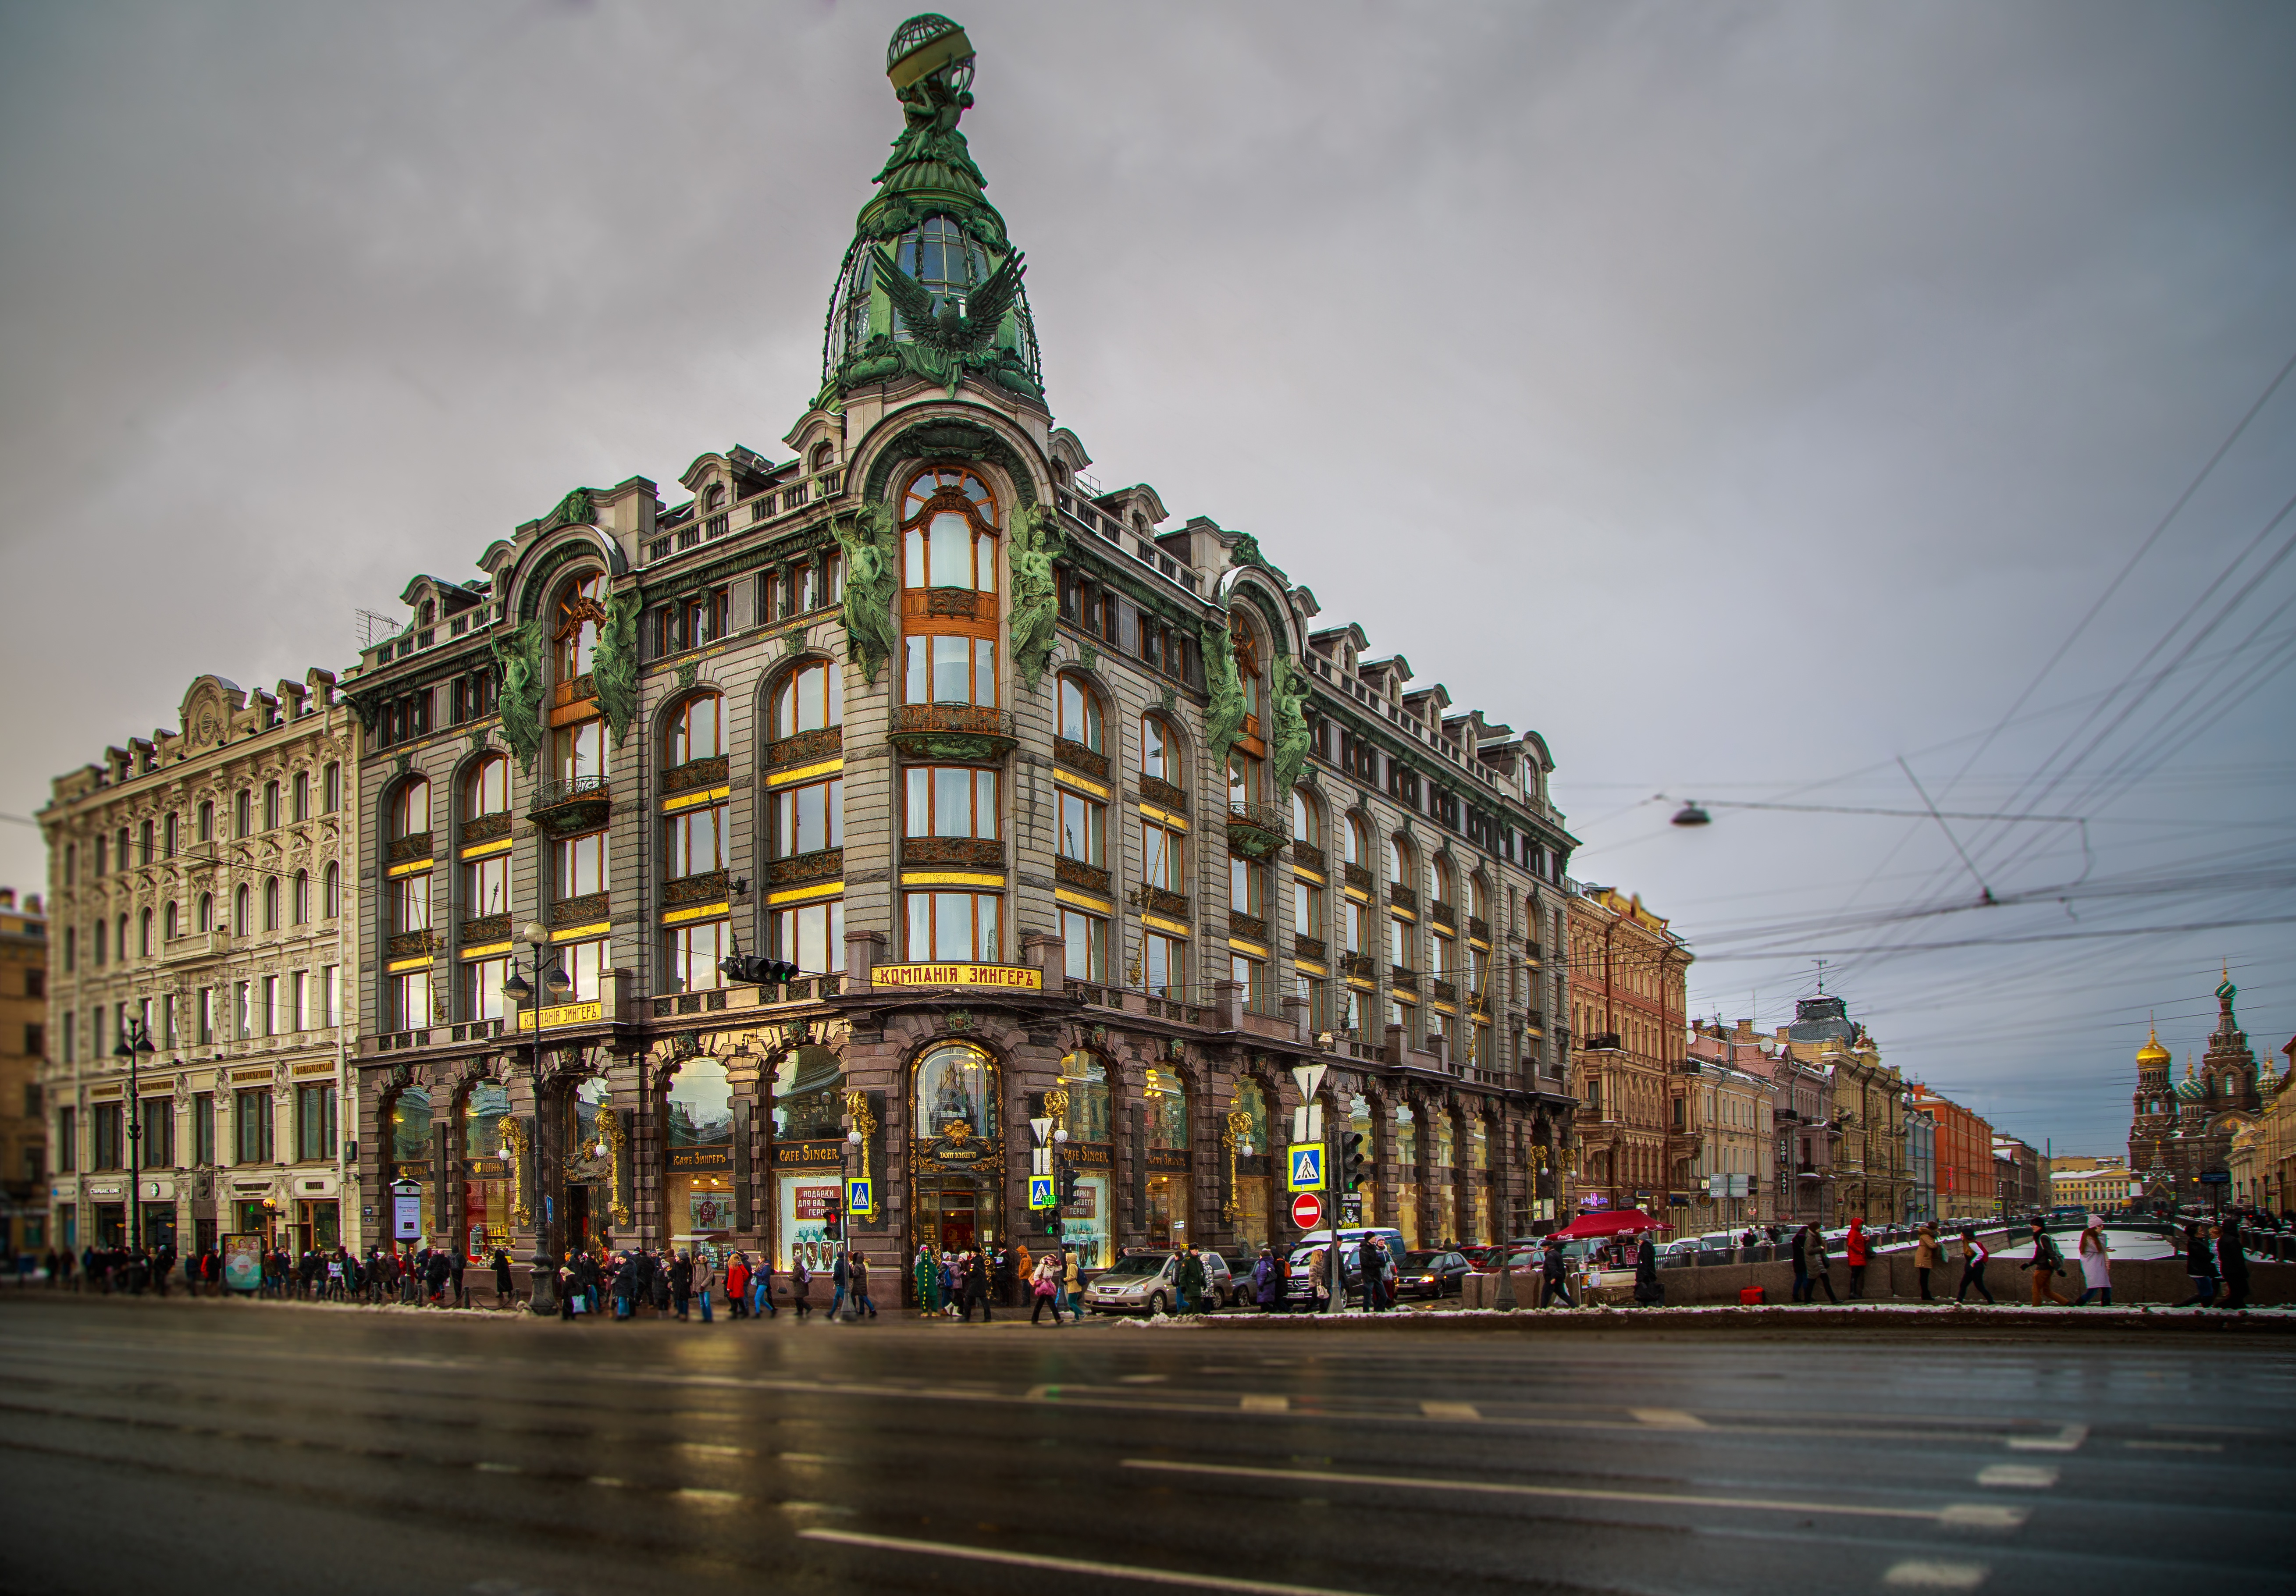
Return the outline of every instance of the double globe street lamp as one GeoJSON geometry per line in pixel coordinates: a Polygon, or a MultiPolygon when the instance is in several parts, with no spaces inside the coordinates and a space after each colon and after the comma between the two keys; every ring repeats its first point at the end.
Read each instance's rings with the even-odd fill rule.
{"type": "MultiPolygon", "coordinates": [[[[539,988],[554,1002],[562,1003],[572,992],[573,983],[562,966],[554,962],[545,972],[542,965],[551,947],[548,931],[537,921],[530,921],[519,931],[516,940],[530,950],[534,974],[530,982],[513,956],[512,973],[501,988],[504,996],[520,1006],[521,1022],[539,988]]],[[[530,1258],[530,1310],[538,1315],[555,1313],[554,1277],[557,1262],[551,1249],[552,1211],[545,1197],[543,1214],[535,1227],[535,1249],[530,1258]]],[[[538,1174],[543,1092],[542,1044],[545,1008],[534,1006],[534,1035],[530,1052],[537,1135],[529,1154],[538,1174]]]]}
{"type": "Polygon", "coordinates": [[[141,1138],[140,1066],[157,1052],[147,1027],[140,1019],[127,1019],[112,1052],[123,1061],[128,1072],[127,1127],[129,1153],[128,1217],[130,1247],[141,1252],[141,1138]]]}

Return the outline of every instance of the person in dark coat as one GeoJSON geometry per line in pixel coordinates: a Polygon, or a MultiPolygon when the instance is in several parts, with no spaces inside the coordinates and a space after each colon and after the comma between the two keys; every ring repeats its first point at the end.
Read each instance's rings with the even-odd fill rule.
{"type": "Polygon", "coordinates": [[[989,1275],[988,1263],[980,1252],[974,1251],[967,1261],[962,1279],[961,1287],[963,1292],[961,1315],[964,1322],[970,1323],[973,1307],[977,1305],[980,1309],[983,1324],[992,1322],[993,1314],[988,1297],[989,1275]]]}
{"type": "Polygon", "coordinates": [[[2218,1231],[2216,1248],[2225,1293],[2221,1305],[2231,1310],[2245,1309],[2249,1282],[2249,1269],[2245,1255],[2239,1215],[2234,1214],[2227,1216],[2218,1231]]]}
{"type": "Polygon", "coordinates": [[[1635,1294],[1636,1301],[1645,1305],[1663,1305],[1664,1289],[1658,1278],[1657,1249],[1654,1240],[1646,1232],[1641,1240],[1636,1254],[1635,1271],[1635,1294]]]}
{"type": "Polygon", "coordinates": [[[681,1250],[670,1266],[670,1286],[677,1320],[683,1322],[688,1319],[693,1276],[693,1269],[691,1255],[681,1250]]]}
{"type": "Polygon", "coordinates": [[[1560,1238],[1550,1235],[1547,1239],[1541,1263],[1541,1289],[1538,1306],[1543,1309],[1558,1297],[1567,1309],[1575,1306],[1569,1289],[1567,1251],[1560,1238]]]}
{"type": "Polygon", "coordinates": [[[1287,1271],[1284,1263],[1274,1256],[1271,1248],[1262,1247],[1253,1269],[1256,1301],[1262,1313],[1282,1308],[1287,1271]]]}
{"type": "Polygon", "coordinates": [[[452,1264],[446,1248],[435,1248],[430,1251],[427,1262],[425,1275],[429,1300],[435,1305],[443,1301],[452,1270],[452,1264]]]}
{"type": "Polygon", "coordinates": [[[513,1289],[512,1263],[506,1249],[497,1246],[493,1254],[491,1262],[498,1307],[508,1305],[513,1289]]]}
{"type": "Polygon", "coordinates": [[[2185,1253],[2188,1276],[2194,1283],[2194,1294],[2177,1306],[2198,1305],[2205,1307],[2213,1304],[2218,1290],[2218,1260],[2205,1226],[2193,1223],[2185,1228],[2185,1253]]]}

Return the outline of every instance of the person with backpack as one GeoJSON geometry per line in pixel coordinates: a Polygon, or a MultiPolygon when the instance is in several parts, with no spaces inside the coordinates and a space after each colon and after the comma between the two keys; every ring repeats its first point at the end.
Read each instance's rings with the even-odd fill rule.
{"type": "Polygon", "coordinates": [[[2218,1283],[2217,1255],[2204,1225],[2191,1223],[2185,1228],[2185,1251],[2188,1276],[2194,1284],[2194,1295],[2177,1305],[2206,1307],[2212,1305],[2218,1294],[2218,1283]]]}
{"type": "Polygon", "coordinates": [[[2055,1275],[2062,1271],[2062,1253],[2046,1232],[2044,1221],[2037,1215],[2030,1223],[2035,1248],[2034,1255],[2025,1266],[2032,1274],[2032,1305],[2073,1305],[2070,1299],[2064,1298],[2054,1290],[2053,1281],[2055,1275]]]}
{"type": "Polygon", "coordinates": [[[1990,1255],[1989,1250],[1981,1243],[1973,1229],[1965,1227],[1962,1232],[1964,1269],[1956,1300],[1961,1303],[1973,1286],[1989,1305],[1996,1302],[1985,1277],[1986,1265],[1990,1255]]]}

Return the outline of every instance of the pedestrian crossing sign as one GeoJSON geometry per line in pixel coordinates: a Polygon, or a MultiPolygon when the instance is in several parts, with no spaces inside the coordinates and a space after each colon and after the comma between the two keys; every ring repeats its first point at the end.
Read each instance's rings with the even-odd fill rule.
{"type": "Polygon", "coordinates": [[[846,1213],[852,1217],[871,1217],[874,1215],[873,1183],[869,1177],[846,1179],[846,1213]]]}
{"type": "Polygon", "coordinates": [[[1319,1143],[1302,1146],[1294,1145],[1290,1150],[1288,1190],[1295,1192],[1324,1190],[1325,1183],[1324,1171],[1324,1149],[1319,1143]]]}
{"type": "Polygon", "coordinates": [[[1054,1191],[1055,1179],[1049,1174],[1029,1176],[1029,1207],[1033,1210],[1050,1210],[1057,1206],[1054,1191]]]}

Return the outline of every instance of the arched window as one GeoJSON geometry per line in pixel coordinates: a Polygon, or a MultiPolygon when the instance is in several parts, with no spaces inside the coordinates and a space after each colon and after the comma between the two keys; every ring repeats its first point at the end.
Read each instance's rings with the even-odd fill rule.
{"type": "MultiPolygon", "coordinates": [[[[668,1144],[672,1150],[693,1149],[683,1160],[673,1150],[671,1167],[712,1160],[712,1155],[722,1155],[729,1163],[733,1139],[732,1086],[725,1064],[703,1053],[681,1063],[667,1091],[665,1117],[668,1144]]],[[[672,1212],[682,1211],[675,1204],[672,1212]]]]}
{"type": "MultiPolygon", "coordinates": [[[[1263,661],[1262,651],[1256,630],[1241,611],[1231,615],[1230,626],[1232,645],[1240,683],[1243,693],[1243,706],[1247,716],[1255,719],[1263,713],[1261,675],[1263,661]]],[[[1259,734],[1248,719],[1246,732],[1259,734]]]]}
{"type": "Polygon", "coordinates": [[[310,817],[310,779],[308,770],[299,770],[294,773],[292,784],[291,818],[298,823],[307,822],[310,817]]]}
{"type": "Polygon", "coordinates": [[[1445,858],[1439,856],[1434,863],[1436,901],[1447,905],[1456,905],[1456,877],[1450,863],[1445,858]]]}
{"type": "Polygon", "coordinates": [[[395,1163],[423,1163],[429,1161],[432,1113],[429,1092],[421,1086],[409,1086],[400,1091],[391,1107],[391,1160],[395,1163]]]}
{"type": "Polygon", "coordinates": [[[1103,719],[1099,700],[1088,684],[1073,676],[1063,675],[1060,678],[1058,736],[1097,754],[1103,751],[1103,719]]]}
{"type": "Polygon", "coordinates": [[[804,1045],[785,1053],[775,1068],[773,1101],[774,1135],[776,1142],[822,1140],[841,1136],[845,1078],[840,1059],[827,1049],[804,1045]]]}
{"type": "Polygon", "coordinates": [[[1141,719],[1141,773],[1174,786],[1179,786],[1183,780],[1177,735],[1159,716],[1144,715],[1141,719]]]}
{"type": "Polygon", "coordinates": [[[139,919],[139,937],[138,946],[139,955],[147,958],[152,954],[153,913],[149,908],[141,912],[139,919]]]}
{"type": "Polygon", "coordinates": [[[172,941],[177,938],[181,933],[179,905],[173,900],[165,904],[163,922],[163,936],[166,940],[172,941]]]}
{"type": "Polygon", "coordinates": [[[773,741],[780,741],[806,733],[823,730],[841,724],[841,675],[833,662],[811,661],[791,672],[777,688],[772,700],[773,741]]]}
{"type": "Polygon", "coordinates": [[[722,737],[722,700],[718,692],[707,692],[693,695],[674,707],[669,713],[666,728],[664,757],[667,767],[680,766],[697,760],[715,758],[725,752],[722,737]]]}
{"type": "Polygon", "coordinates": [[[264,830],[275,830],[281,823],[281,785],[275,778],[266,782],[264,794],[264,830]]]}
{"type": "Polygon", "coordinates": [[[715,512],[723,508],[726,498],[726,491],[723,484],[713,483],[707,488],[704,498],[704,509],[708,512],[715,512]]]}
{"type": "Polygon", "coordinates": [[[248,935],[250,928],[251,891],[248,885],[242,883],[235,890],[234,897],[234,915],[232,931],[236,937],[248,935]]]}
{"type": "Polygon", "coordinates": [[[986,708],[997,706],[998,510],[994,495],[980,477],[959,468],[935,468],[912,477],[902,496],[904,663],[904,701],[910,704],[964,704],[986,708]]]}
{"type": "Polygon", "coordinates": [[[1368,853],[1366,831],[1362,820],[1354,814],[1347,817],[1345,836],[1346,847],[1344,863],[1359,866],[1365,865],[1368,853]]]}
{"type": "Polygon", "coordinates": [[[117,958],[123,963],[128,958],[128,917],[123,913],[117,917],[114,947],[117,958]]]}
{"type": "Polygon", "coordinates": [[[997,1070],[988,1054],[975,1047],[963,1044],[946,1044],[931,1050],[916,1066],[914,1099],[917,1134],[939,1140],[970,1142],[995,1137],[997,1125],[997,1070]]]}
{"type": "Polygon", "coordinates": [[[390,811],[390,836],[393,841],[415,838],[427,838],[431,829],[429,782],[416,775],[404,782],[394,793],[390,811]]]}
{"type": "Polygon", "coordinates": [[[201,801],[198,809],[198,839],[203,842],[213,841],[215,830],[215,808],[213,801],[201,801]]]}
{"type": "Polygon", "coordinates": [[[502,1121],[510,1116],[511,1101],[507,1089],[494,1081],[482,1081],[472,1086],[465,1101],[463,1121],[464,1157],[479,1166],[481,1174],[493,1168],[493,1163],[480,1163],[482,1159],[499,1163],[502,1121]]]}
{"type": "Polygon", "coordinates": [[[590,674],[600,627],[608,618],[603,605],[604,578],[603,572],[593,570],[572,576],[560,585],[553,607],[553,631],[555,680],[562,684],[590,674]]]}
{"type": "Polygon", "coordinates": [[[171,810],[165,817],[163,829],[164,857],[171,859],[176,855],[179,845],[179,814],[171,810]]]}
{"type": "Polygon", "coordinates": [[[263,929],[266,931],[275,931],[280,929],[281,892],[279,880],[275,876],[267,879],[264,889],[264,913],[263,929]]]}
{"type": "Polygon", "coordinates": [[[510,761],[503,756],[492,754],[482,757],[466,776],[463,786],[462,819],[466,823],[484,816],[506,814],[510,808],[510,761]]]}
{"type": "Polygon", "coordinates": [[[1149,1067],[1144,1074],[1142,1089],[1147,1110],[1148,1144],[1152,1150],[1189,1152],[1189,1109],[1186,1084],[1177,1070],[1168,1065],[1149,1067]]]}
{"type": "Polygon", "coordinates": [[[1320,852],[1323,841],[1320,806],[1304,788],[1295,788],[1292,795],[1292,822],[1293,839],[1320,852]]]}
{"type": "Polygon", "coordinates": [[[293,878],[291,901],[292,922],[297,925],[308,924],[310,918],[310,880],[308,871],[299,870],[293,878]]]}
{"type": "Polygon", "coordinates": [[[1089,1052],[1077,1051],[1065,1055],[1061,1064],[1060,1090],[1066,1094],[1066,1106],[1061,1120],[1071,1143],[1109,1143],[1112,1139],[1112,1109],[1111,1094],[1105,1067],[1089,1052]]]}
{"type": "Polygon", "coordinates": [[[154,824],[149,818],[140,823],[138,841],[138,863],[147,865],[152,863],[154,848],[154,824]]]}
{"type": "Polygon", "coordinates": [[[1390,883],[1409,888],[1414,881],[1413,863],[1407,844],[1399,836],[1389,838],[1387,847],[1387,879],[1390,883]]]}
{"type": "Polygon", "coordinates": [[[327,919],[337,919],[340,913],[340,880],[338,863],[330,862],[325,868],[323,879],[323,916],[327,919]]]}
{"type": "Polygon", "coordinates": [[[210,932],[214,928],[214,901],[211,894],[202,893],[198,900],[196,929],[201,933],[210,932]]]}
{"type": "Polygon", "coordinates": [[[252,795],[250,790],[241,790],[234,798],[234,835],[242,838],[252,835],[252,795]]]}
{"type": "Polygon", "coordinates": [[[1472,919],[1488,923],[1489,917],[1489,889],[1486,878],[1480,873],[1470,878],[1470,897],[1468,912],[1472,919]]]}

